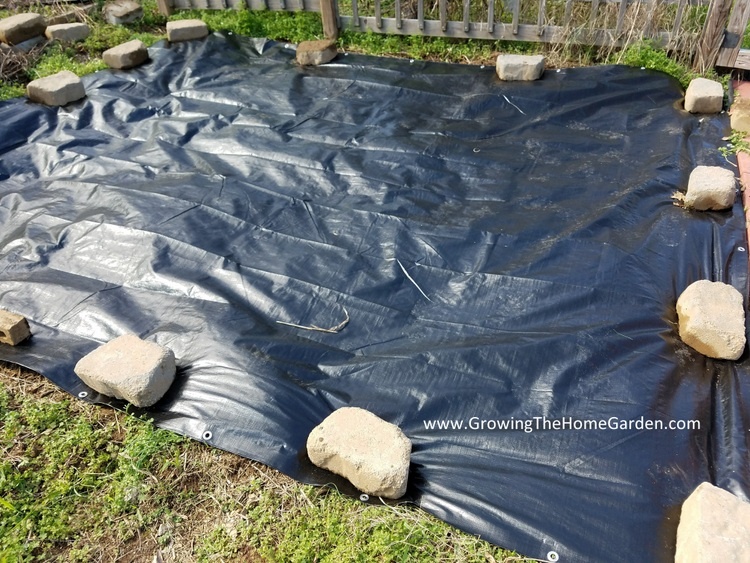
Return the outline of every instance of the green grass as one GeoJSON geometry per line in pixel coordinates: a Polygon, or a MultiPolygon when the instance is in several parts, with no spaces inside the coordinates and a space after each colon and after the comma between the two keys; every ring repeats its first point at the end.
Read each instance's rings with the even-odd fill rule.
{"type": "Polygon", "coordinates": [[[501,562],[515,555],[464,533],[411,506],[370,506],[339,494],[334,490],[302,485],[265,466],[155,428],[149,421],[84,403],[65,394],[36,374],[0,363],[0,562],[112,561],[127,555],[128,560],[151,561],[156,551],[183,563],[217,561],[341,562],[346,561],[501,562]]]}

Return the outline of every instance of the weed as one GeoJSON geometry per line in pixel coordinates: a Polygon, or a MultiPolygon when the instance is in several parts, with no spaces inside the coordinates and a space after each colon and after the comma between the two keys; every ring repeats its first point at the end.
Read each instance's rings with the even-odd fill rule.
{"type": "Polygon", "coordinates": [[[729,136],[722,139],[727,142],[727,145],[718,149],[719,151],[725,159],[732,155],[736,155],[741,152],[750,154],[750,141],[747,140],[747,133],[736,130],[732,130],[729,136]]]}

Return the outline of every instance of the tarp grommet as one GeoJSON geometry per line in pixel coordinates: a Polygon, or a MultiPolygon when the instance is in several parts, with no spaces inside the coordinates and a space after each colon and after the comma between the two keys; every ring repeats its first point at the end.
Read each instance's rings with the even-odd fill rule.
{"type": "Polygon", "coordinates": [[[202,435],[202,439],[205,441],[210,441],[212,438],[212,432],[208,431],[204,431],[202,435]]]}
{"type": "Polygon", "coordinates": [[[546,559],[551,562],[554,563],[558,562],[560,559],[559,554],[555,551],[549,551],[546,556],[546,559]]]}
{"type": "Polygon", "coordinates": [[[88,396],[88,392],[84,391],[82,391],[78,393],[78,397],[82,399],[86,398],[88,396]]]}
{"type": "Polygon", "coordinates": [[[363,502],[368,502],[370,497],[369,496],[368,494],[363,493],[359,495],[359,500],[363,502]]]}

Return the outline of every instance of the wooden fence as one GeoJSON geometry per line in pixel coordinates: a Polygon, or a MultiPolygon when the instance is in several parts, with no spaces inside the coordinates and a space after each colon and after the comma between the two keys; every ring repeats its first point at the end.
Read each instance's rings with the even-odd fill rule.
{"type": "Polygon", "coordinates": [[[336,38],[340,28],[391,34],[436,36],[477,39],[575,44],[619,47],[634,39],[646,38],[673,51],[689,50],[697,70],[704,71],[715,65],[732,68],[737,58],[750,13],[750,0],[158,0],[160,11],[170,15],[174,9],[234,9],[243,6],[253,10],[320,11],[326,36],[336,38]]]}

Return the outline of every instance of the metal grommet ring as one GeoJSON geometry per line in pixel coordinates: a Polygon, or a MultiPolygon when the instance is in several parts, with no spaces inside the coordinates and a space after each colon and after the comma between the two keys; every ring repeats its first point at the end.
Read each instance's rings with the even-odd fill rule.
{"type": "Polygon", "coordinates": [[[554,563],[560,560],[559,555],[556,551],[549,551],[546,556],[547,560],[554,563]]]}
{"type": "Polygon", "coordinates": [[[479,153],[480,151],[480,149],[476,147],[474,149],[473,147],[473,152],[475,153],[479,153]]]}
{"type": "Polygon", "coordinates": [[[369,496],[370,495],[362,493],[364,494],[360,494],[359,499],[360,501],[365,502],[369,501],[369,496]]]}
{"type": "Polygon", "coordinates": [[[82,399],[86,398],[88,396],[88,392],[84,391],[78,393],[78,397],[82,399]]]}
{"type": "Polygon", "coordinates": [[[747,249],[744,248],[746,247],[740,246],[738,247],[738,251],[743,252],[747,249]]]}
{"type": "Polygon", "coordinates": [[[212,437],[212,433],[209,431],[205,431],[202,435],[202,439],[205,441],[210,441],[212,437]]]}

